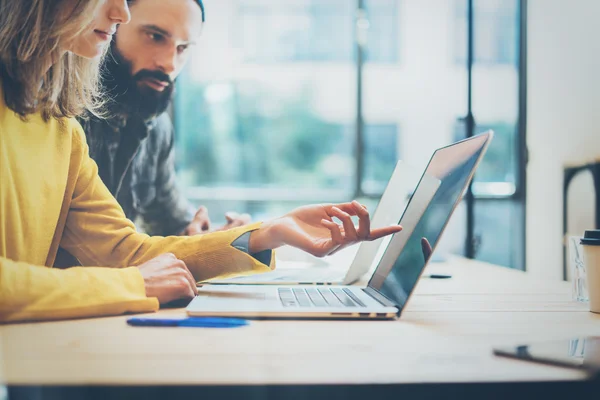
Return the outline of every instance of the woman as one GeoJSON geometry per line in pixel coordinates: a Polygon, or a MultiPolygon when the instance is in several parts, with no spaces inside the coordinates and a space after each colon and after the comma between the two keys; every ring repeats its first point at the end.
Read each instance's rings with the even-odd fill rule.
{"type": "Polygon", "coordinates": [[[336,205],[320,205],[303,207],[274,220],[198,237],[150,237],[137,233],[98,176],[96,165],[90,158],[82,129],[73,118],[86,108],[98,114],[101,109],[97,88],[98,64],[118,25],[130,21],[126,0],[0,0],[0,247],[0,322],[55,319],[154,311],[163,303],[196,294],[196,280],[223,275],[236,275],[269,271],[273,267],[269,253],[264,264],[258,261],[258,254],[285,244],[297,247],[318,256],[325,256],[356,242],[375,239],[399,231],[399,226],[370,231],[368,212],[357,202],[336,205]],[[59,245],[69,251],[88,267],[76,267],[63,270],[51,268],[59,245]],[[248,253],[233,247],[232,243],[249,231],[248,253]],[[351,215],[359,216],[359,228],[355,229],[351,215]],[[341,227],[333,221],[334,216],[343,222],[341,227]]]}

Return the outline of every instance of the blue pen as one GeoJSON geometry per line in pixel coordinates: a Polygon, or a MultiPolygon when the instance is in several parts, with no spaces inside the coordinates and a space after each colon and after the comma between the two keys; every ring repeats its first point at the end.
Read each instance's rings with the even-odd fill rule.
{"type": "Polygon", "coordinates": [[[248,321],[243,319],[235,318],[209,317],[172,318],[154,318],[134,317],[127,320],[127,324],[134,326],[172,327],[196,327],[219,328],[233,328],[248,325],[248,321]]]}

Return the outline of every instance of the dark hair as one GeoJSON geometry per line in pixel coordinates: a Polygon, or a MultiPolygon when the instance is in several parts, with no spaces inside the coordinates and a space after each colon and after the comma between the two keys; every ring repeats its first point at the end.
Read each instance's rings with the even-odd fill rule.
{"type": "MultiPolygon", "coordinates": [[[[205,8],[202,0],[195,0],[201,9],[202,17],[202,22],[205,22],[205,8]]],[[[135,3],[136,0],[128,0],[128,2],[130,5],[134,3],[135,3]]]]}

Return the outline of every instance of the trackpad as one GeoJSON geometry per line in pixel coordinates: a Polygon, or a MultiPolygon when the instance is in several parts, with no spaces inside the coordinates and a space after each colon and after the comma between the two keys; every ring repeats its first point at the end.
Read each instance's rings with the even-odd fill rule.
{"type": "Polygon", "coordinates": [[[204,310],[230,310],[247,311],[264,309],[266,305],[273,301],[277,302],[277,292],[272,287],[256,286],[215,286],[209,285],[200,288],[196,300],[195,305],[204,310]]]}
{"type": "Polygon", "coordinates": [[[266,298],[266,294],[257,292],[245,291],[224,291],[212,290],[199,290],[198,296],[206,296],[210,298],[217,298],[237,300],[263,300],[266,298]]]}

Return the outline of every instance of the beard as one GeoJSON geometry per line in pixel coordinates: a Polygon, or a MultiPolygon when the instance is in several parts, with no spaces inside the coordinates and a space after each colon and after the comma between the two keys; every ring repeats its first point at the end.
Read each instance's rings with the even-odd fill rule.
{"type": "Polygon", "coordinates": [[[105,60],[103,67],[102,82],[105,91],[109,96],[108,108],[113,113],[120,115],[137,116],[146,121],[155,117],[166,111],[172,98],[174,87],[173,81],[164,72],[157,70],[141,70],[133,75],[132,70],[132,63],[119,52],[113,42],[111,49],[105,60]],[[152,79],[168,84],[163,91],[157,91],[145,85],[141,80],[152,79]]]}

